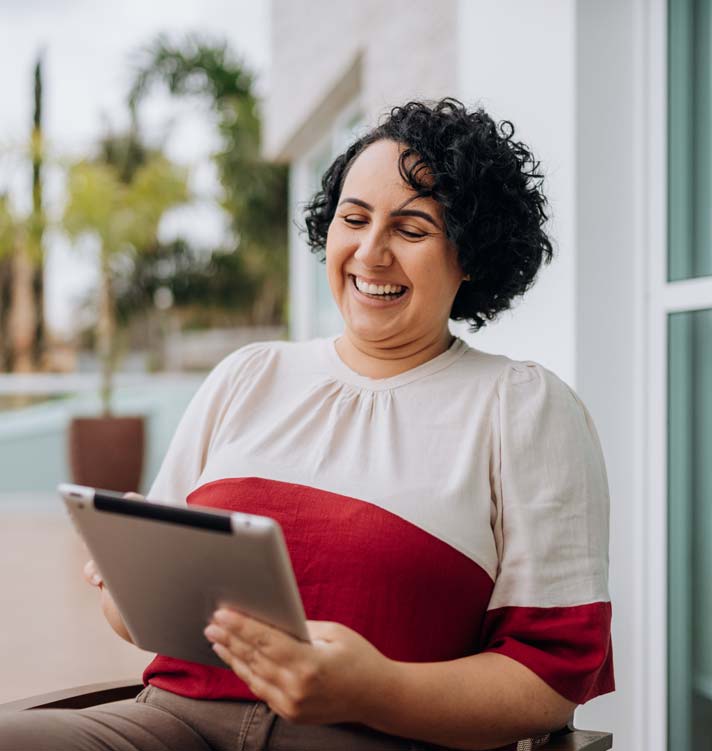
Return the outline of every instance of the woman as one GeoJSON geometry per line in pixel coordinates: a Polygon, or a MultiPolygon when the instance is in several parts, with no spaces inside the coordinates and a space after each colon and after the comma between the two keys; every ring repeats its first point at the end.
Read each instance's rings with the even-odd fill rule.
{"type": "MultiPolygon", "coordinates": [[[[608,499],[604,463],[591,417],[573,391],[543,366],[477,351],[449,334],[448,319],[468,320],[476,331],[527,289],[552,248],[542,228],[546,218],[536,163],[507,123],[497,127],[483,111],[468,112],[458,101],[447,99],[431,106],[416,101],[391,111],[389,119],[356,142],[332,164],[306,214],[310,247],[325,252],[328,281],[345,323],[340,337],[303,343],[260,343],[237,350],[211,373],[187,409],[149,496],[154,498],[259,513],[274,517],[283,527],[314,640],[310,646],[236,612],[218,611],[204,632],[229,671],[158,656],[144,672],[147,687],[133,706],[38,715],[32,731],[27,721],[0,728],[0,738],[40,740],[52,732],[52,748],[183,749],[333,749],[492,748],[539,736],[565,725],[576,705],[613,689],[607,573],[608,499]]],[[[119,633],[123,627],[104,590],[105,611],[119,633]]]]}

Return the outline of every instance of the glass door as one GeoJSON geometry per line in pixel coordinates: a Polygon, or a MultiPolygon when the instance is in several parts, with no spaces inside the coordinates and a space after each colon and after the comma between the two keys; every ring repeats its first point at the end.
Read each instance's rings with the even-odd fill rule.
{"type": "Polygon", "coordinates": [[[668,173],[668,271],[664,297],[667,315],[668,405],[668,745],[669,751],[693,751],[708,747],[712,738],[712,56],[712,0],[669,0],[668,173]]]}
{"type": "MultiPolygon", "coordinates": [[[[358,135],[366,123],[359,105],[355,103],[349,106],[336,117],[327,136],[321,144],[312,154],[307,163],[309,198],[319,188],[322,175],[337,155],[343,152],[358,135]]],[[[309,336],[329,336],[339,333],[342,328],[342,320],[338,309],[332,297],[324,264],[315,255],[312,269],[313,277],[312,281],[313,301],[309,336]]]]}

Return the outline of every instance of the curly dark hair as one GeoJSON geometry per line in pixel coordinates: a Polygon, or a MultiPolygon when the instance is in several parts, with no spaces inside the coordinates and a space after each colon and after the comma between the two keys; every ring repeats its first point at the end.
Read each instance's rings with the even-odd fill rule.
{"type": "Polygon", "coordinates": [[[441,206],[447,236],[457,249],[460,266],[471,279],[462,283],[455,297],[450,315],[453,320],[467,320],[475,332],[511,305],[512,300],[530,288],[542,263],[552,261],[553,247],[543,227],[547,219],[547,201],[541,189],[543,178],[538,163],[526,145],[514,139],[514,125],[506,120],[497,124],[481,107],[470,113],[460,101],[449,97],[431,104],[415,101],[393,108],[383,122],[359,138],[337,157],[322,176],[321,188],[305,207],[307,241],[312,251],[320,254],[323,260],[329,226],[333,219],[346,175],[358,155],[370,144],[385,138],[404,145],[399,161],[399,171],[404,181],[421,196],[434,198],[441,206]]]}

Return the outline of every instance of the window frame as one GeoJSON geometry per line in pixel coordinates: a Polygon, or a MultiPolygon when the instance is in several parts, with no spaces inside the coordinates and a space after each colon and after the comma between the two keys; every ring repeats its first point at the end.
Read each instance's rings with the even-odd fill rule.
{"type": "Polygon", "coordinates": [[[637,53],[636,94],[637,121],[642,133],[638,175],[640,191],[641,232],[640,245],[644,252],[639,267],[645,275],[646,293],[641,305],[642,329],[648,329],[640,362],[644,393],[639,414],[638,434],[644,447],[641,466],[637,470],[641,479],[640,528],[635,536],[640,542],[639,560],[644,586],[638,595],[640,619],[635,631],[641,642],[635,646],[641,691],[635,729],[643,747],[655,751],[668,751],[668,731],[681,732],[672,726],[668,703],[676,699],[669,690],[668,660],[684,649],[684,645],[670,645],[668,624],[670,567],[669,562],[670,507],[669,480],[669,318],[674,313],[712,309],[712,276],[670,281],[668,277],[671,223],[669,212],[681,195],[670,193],[680,180],[669,168],[670,130],[669,120],[670,92],[668,84],[669,32],[668,0],[637,0],[635,6],[641,31],[637,53]]]}
{"type": "Polygon", "coordinates": [[[321,135],[306,152],[292,163],[290,172],[290,338],[299,341],[336,332],[324,331],[319,323],[329,318],[328,311],[320,310],[317,303],[318,273],[324,274],[324,268],[310,252],[305,240],[296,226],[302,224],[302,208],[318,187],[318,181],[315,177],[315,165],[323,160],[326,153],[328,162],[346,148],[354,132],[366,123],[361,97],[357,96],[341,109],[324,128],[321,135]]]}

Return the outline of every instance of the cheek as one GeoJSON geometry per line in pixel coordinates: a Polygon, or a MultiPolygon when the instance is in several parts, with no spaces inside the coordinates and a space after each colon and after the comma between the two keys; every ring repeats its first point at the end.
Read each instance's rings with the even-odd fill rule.
{"type": "Polygon", "coordinates": [[[330,281],[335,281],[343,277],[343,265],[350,255],[348,246],[338,229],[331,226],[327,235],[326,250],[326,272],[330,281]]]}
{"type": "Polygon", "coordinates": [[[337,254],[333,246],[328,243],[327,242],[325,258],[325,265],[327,276],[331,279],[337,272],[339,262],[337,254]]]}
{"type": "Polygon", "coordinates": [[[334,242],[330,235],[327,240],[325,262],[325,271],[329,285],[333,293],[337,292],[341,285],[342,271],[342,263],[343,259],[340,256],[338,249],[338,244],[334,242]]]}
{"type": "Polygon", "coordinates": [[[423,295],[428,298],[428,304],[438,308],[442,307],[449,309],[451,302],[460,286],[462,275],[456,255],[441,248],[427,258],[423,258],[423,262],[418,264],[417,268],[411,267],[411,271],[416,291],[420,290],[423,295]]]}

